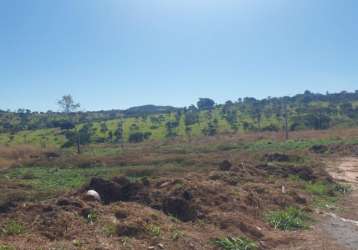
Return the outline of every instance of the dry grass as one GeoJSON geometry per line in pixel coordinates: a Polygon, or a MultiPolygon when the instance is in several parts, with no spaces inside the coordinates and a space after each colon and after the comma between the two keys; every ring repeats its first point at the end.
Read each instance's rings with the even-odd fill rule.
{"type": "MultiPolygon", "coordinates": [[[[24,145],[8,146],[0,145],[0,169],[4,169],[12,166],[24,163],[31,161],[31,159],[38,157],[46,151],[36,146],[30,145],[24,145]]],[[[50,149],[46,150],[47,151],[50,149]]]]}

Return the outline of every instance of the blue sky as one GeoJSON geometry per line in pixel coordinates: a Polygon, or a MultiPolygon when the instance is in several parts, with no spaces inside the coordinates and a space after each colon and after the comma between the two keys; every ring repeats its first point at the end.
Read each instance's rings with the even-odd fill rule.
{"type": "Polygon", "coordinates": [[[308,89],[314,92],[353,90],[358,89],[358,1],[352,0],[187,0],[0,0],[0,109],[29,108],[33,110],[56,110],[56,100],[68,93],[81,103],[84,110],[114,109],[146,104],[184,106],[195,103],[198,97],[209,97],[220,103],[230,99],[235,100],[240,97],[251,96],[260,98],[271,96],[292,95],[308,89]]]}

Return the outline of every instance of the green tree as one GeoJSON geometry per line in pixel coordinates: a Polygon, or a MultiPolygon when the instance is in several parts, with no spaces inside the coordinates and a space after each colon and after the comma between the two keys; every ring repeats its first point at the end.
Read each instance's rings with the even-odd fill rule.
{"type": "Polygon", "coordinates": [[[201,110],[212,110],[215,104],[215,103],[212,99],[208,98],[200,98],[198,102],[197,103],[198,109],[201,110]]]}

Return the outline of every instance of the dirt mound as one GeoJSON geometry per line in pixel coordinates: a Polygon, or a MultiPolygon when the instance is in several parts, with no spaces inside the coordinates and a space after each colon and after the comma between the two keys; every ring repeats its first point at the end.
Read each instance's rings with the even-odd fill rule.
{"type": "Polygon", "coordinates": [[[111,181],[105,180],[101,178],[92,178],[89,184],[86,189],[90,190],[94,190],[99,193],[102,200],[106,205],[112,202],[121,201],[126,201],[135,200],[135,197],[141,189],[143,189],[144,185],[138,182],[132,183],[131,184],[130,180],[124,177],[118,177],[111,181]]]}
{"type": "Polygon", "coordinates": [[[328,146],[324,145],[313,145],[309,150],[314,153],[318,154],[322,154],[327,152],[328,150],[328,146]]]}
{"type": "Polygon", "coordinates": [[[183,198],[173,197],[169,197],[164,199],[163,204],[163,210],[165,213],[173,216],[184,222],[191,221],[195,221],[197,218],[197,211],[195,207],[187,200],[183,198]]]}
{"type": "Polygon", "coordinates": [[[312,168],[305,166],[300,166],[280,165],[271,163],[267,163],[265,164],[261,164],[256,166],[256,168],[263,171],[268,174],[281,177],[286,178],[290,175],[295,175],[304,180],[308,181],[312,180],[316,180],[318,178],[319,174],[314,172],[312,168]]]}
{"type": "Polygon", "coordinates": [[[299,161],[300,159],[300,157],[296,155],[290,155],[282,153],[277,153],[277,152],[275,153],[268,153],[263,156],[264,160],[271,162],[277,161],[278,162],[292,162],[299,161]]]}
{"type": "Polygon", "coordinates": [[[225,171],[229,171],[231,169],[232,165],[232,163],[230,161],[226,160],[222,161],[219,165],[219,170],[225,171]]]}

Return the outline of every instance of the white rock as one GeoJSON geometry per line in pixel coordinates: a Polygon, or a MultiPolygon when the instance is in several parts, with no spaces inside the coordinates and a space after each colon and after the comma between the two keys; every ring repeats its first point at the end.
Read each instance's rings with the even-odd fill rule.
{"type": "Polygon", "coordinates": [[[101,197],[100,197],[99,193],[94,190],[88,190],[86,194],[87,197],[90,197],[94,199],[94,200],[101,201],[101,197]]]}

